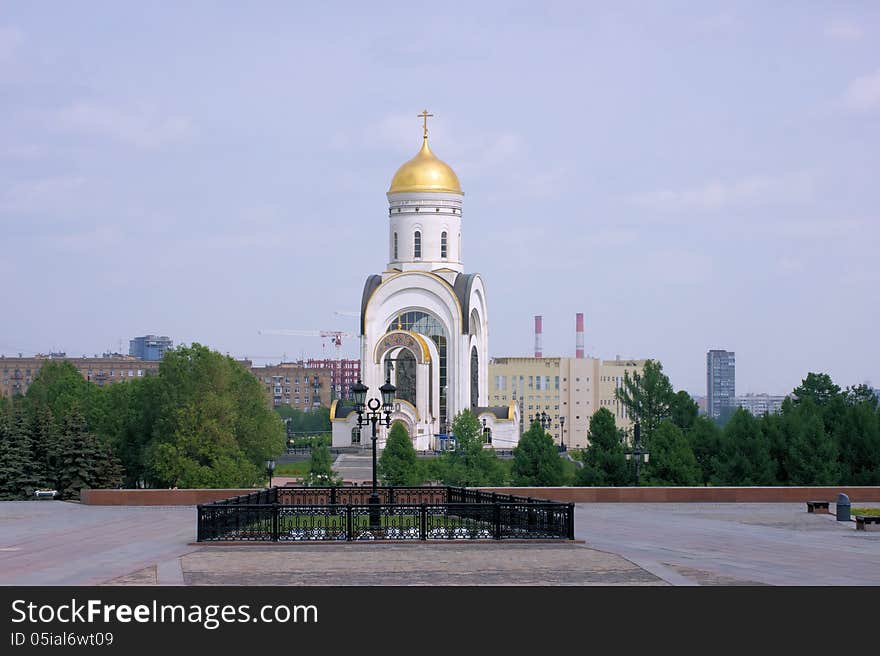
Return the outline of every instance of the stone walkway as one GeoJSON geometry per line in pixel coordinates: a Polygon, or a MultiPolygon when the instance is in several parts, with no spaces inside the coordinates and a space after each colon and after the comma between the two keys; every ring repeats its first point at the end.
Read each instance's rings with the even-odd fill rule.
{"type": "Polygon", "coordinates": [[[195,507],[104,507],[52,501],[33,502],[0,502],[0,585],[221,585],[358,585],[880,585],[880,531],[856,532],[854,523],[837,523],[831,515],[806,514],[803,504],[579,504],[576,509],[576,537],[586,544],[523,543],[305,544],[279,545],[195,545],[195,507]]]}
{"type": "Polygon", "coordinates": [[[243,546],[209,546],[182,558],[184,581],[189,585],[313,585],[317,586],[392,585],[666,585],[661,579],[616,555],[585,548],[575,544],[456,544],[415,544],[355,544],[243,546]]]}
{"type": "MultiPolygon", "coordinates": [[[[856,532],[854,522],[836,522],[833,515],[807,514],[804,504],[742,504],[666,503],[644,504],[611,503],[607,504],[578,504],[576,508],[576,537],[585,540],[588,546],[620,554],[674,585],[743,585],[756,584],[779,585],[880,585],[880,532],[856,532]]],[[[868,503],[861,506],[878,506],[868,503]]]]}

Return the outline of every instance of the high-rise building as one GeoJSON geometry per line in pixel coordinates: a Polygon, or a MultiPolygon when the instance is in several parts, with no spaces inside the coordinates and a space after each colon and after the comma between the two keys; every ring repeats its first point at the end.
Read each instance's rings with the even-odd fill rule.
{"type": "Polygon", "coordinates": [[[130,340],[130,346],[129,355],[133,356],[139,359],[149,361],[158,361],[162,360],[166,351],[173,348],[173,341],[166,336],[147,335],[130,340]]]}
{"type": "Polygon", "coordinates": [[[736,406],[735,379],[735,352],[720,350],[709,350],[707,354],[707,415],[711,418],[716,419],[733,410],[736,406]]]}

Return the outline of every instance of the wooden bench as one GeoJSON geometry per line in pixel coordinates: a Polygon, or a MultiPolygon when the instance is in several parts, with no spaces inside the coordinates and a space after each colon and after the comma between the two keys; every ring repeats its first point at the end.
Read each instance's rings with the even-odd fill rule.
{"type": "Polygon", "coordinates": [[[855,515],[856,527],[857,530],[867,530],[867,524],[873,524],[875,525],[880,524],[880,516],[876,515],[857,515],[856,517],[855,515]]]}
{"type": "Polygon", "coordinates": [[[807,501],[807,512],[812,513],[825,514],[829,514],[829,502],[825,501],[807,501]]]}

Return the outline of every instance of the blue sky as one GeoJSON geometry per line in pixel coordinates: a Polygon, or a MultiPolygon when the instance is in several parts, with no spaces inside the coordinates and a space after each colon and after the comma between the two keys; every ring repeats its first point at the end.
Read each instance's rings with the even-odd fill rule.
{"type": "MultiPolygon", "coordinates": [[[[430,108],[432,149],[457,171],[465,192],[463,247],[465,267],[483,273],[489,291],[491,356],[531,354],[533,314],[544,315],[544,352],[549,355],[574,355],[574,313],[585,312],[588,354],[661,359],[676,388],[705,393],[705,350],[723,347],[737,352],[737,392],[788,392],[810,371],[828,371],[840,385],[879,381],[880,236],[880,5],[872,2],[602,3],[101,3],[0,2],[0,306],[13,317],[0,328],[0,354],[62,350],[77,355],[117,349],[135,334],[168,334],[177,342],[198,341],[238,356],[322,354],[320,339],[259,336],[259,328],[357,330],[356,320],[333,312],[357,310],[364,278],[387,263],[387,188],[393,172],[419,147],[421,108],[430,108]]],[[[356,355],[355,339],[342,352],[356,355]]]]}

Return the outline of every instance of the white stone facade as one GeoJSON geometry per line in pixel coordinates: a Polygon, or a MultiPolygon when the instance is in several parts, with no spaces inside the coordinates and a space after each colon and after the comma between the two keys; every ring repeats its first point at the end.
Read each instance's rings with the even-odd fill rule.
{"type": "MultiPolygon", "coordinates": [[[[392,420],[404,423],[417,450],[439,449],[456,415],[467,408],[475,412],[491,434],[494,448],[514,448],[519,436],[519,411],[518,407],[490,408],[488,384],[488,317],[486,288],[479,274],[465,274],[461,256],[462,193],[421,191],[388,193],[389,208],[388,263],[384,273],[367,277],[361,305],[361,371],[363,383],[369,387],[368,398],[379,398],[379,389],[388,374],[399,391],[392,420]]],[[[334,446],[350,446],[356,431],[356,412],[336,401],[331,408],[334,446]]],[[[371,427],[363,428],[360,444],[370,446],[371,427]]],[[[388,429],[381,427],[378,431],[378,446],[383,448],[388,429]]]]}

